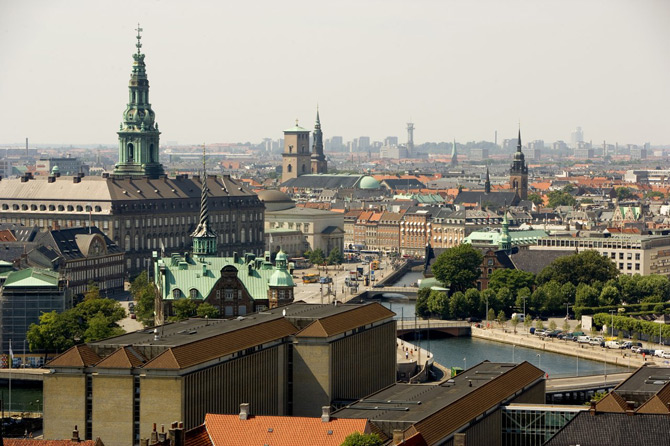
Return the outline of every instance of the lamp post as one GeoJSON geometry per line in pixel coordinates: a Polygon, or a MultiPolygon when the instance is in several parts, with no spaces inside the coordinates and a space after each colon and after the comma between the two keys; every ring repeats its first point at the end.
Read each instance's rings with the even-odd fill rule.
{"type": "Polygon", "coordinates": [[[614,337],[613,333],[614,327],[614,312],[615,314],[616,310],[609,310],[609,311],[611,315],[611,337],[614,337]]]}
{"type": "Polygon", "coordinates": [[[515,344],[513,344],[513,354],[512,363],[515,363],[515,344]]]}
{"type": "Polygon", "coordinates": [[[542,371],[541,366],[541,354],[538,353],[536,356],[538,357],[539,365],[539,367],[542,371]]]}
{"type": "Polygon", "coordinates": [[[489,302],[488,299],[488,295],[486,298],[486,315],[487,329],[488,327],[488,306],[489,302]]]}
{"type": "Polygon", "coordinates": [[[467,361],[466,357],[463,358],[464,364],[464,370],[468,369],[467,368],[467,361]]]}
{"type": "Polygon", "coordinates": [[[526,309],[525,311],[526,306],[526,302],[527,296],[523,296],[525,297],[521,297],[523,301],[523,310],[524,320],[525,322],[526,313],[526,309]]]}

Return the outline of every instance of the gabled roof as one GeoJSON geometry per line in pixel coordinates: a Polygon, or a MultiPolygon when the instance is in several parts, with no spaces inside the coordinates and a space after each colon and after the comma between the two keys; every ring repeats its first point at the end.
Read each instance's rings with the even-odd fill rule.
{"type": "Polygon", "coordinates": [[[6,288],[33,287],[56,288],[58,287],[59,279],[59,274],[55,272],[36,268],[27,268],[22,270],[13,272],[7,276],[4,286],[6,288]]]}
{"type": "Polygon", "coordinates": [[[378,303],[362,306],[352,306],[349,310],[330,316],[321,318],[316,320],[297,333],[295,337],[310,337],[325,338],[340,334],[352,329],[393,317],[395,313],[378,303]]]}
{"type": "Polygon", "coordinates": [[[508,205],[513,205],[517,203],[519,199],[515,191],[500,191],[488,193],[488,194],[483,191],[463,191],[458,194],[454,200],[454,204],[479,204],[480,202],[485,206],[488,202],[499,206],[508,205]]]}
{"type": "Polygon", "coordinates": [[[102,359],[91,348],[84,344],[74,346],[67,350],[63,353],[47,363],[47,366],[60,367],[88,367],[97,363],[102,359]]]}
{"type": "Polygon", "coordinates": [[[83,258],[94,254],[88,252],[92,240],[96,238],[102,238],[107,252],[100,255],[119,253],[124,252],[97,227],[86,228],[82,227],[52,230],[40,233],[36,239],[39,243],[55,251],[66,260],[83,258]]]}
{"type": "Polygon", "coordinates": [[[149,369],[170,369],[174,370],[186,368],[268,342],[274,341],[292,335],[297,331],[296,327],[285,318],[281,317],[271,320],[195,341],[170,348],[145,364],[142,368],[149,369]]]}
{"type": "Polygon", "coordinates": [[[598,402],[596,406],[598,411],[611,412],[624,413],[627,408],[627,404],[624,398],[619,395],[616,391],[612,391],[606,396],[598,402]]]}
{"type": "Polygon", "coordinates": [[[663,388],[659,391],[653,397],[648,400],[641,406],[637,409],[636,413],[649,413],[666,414],[670,413],[670,381],[665,384],[663,388]]]}
{"type": "Polygon", "coordinates": [[[304,445],[315,446],[340,446],[347,436],[355,432],[365,433],[369,432],[368,421],[364,419],[341,419],[333,418],[328,422],[324,422],[319,418],[276,416],[251,416],[245,420],[241,420],[239,415],[206,414],[204,423],[214,446],[244,446],[253,445],[294,446],[304,445]]]}
{"type": "Polygon", "coordinates": [[[185,446],[214,446],[214,445],[205,425],[203,424],[185,432],[185,446]]]}
{"type": "Polygon", "coordinates": [[[632,416],[620,413],[610,413],[598,412],[594,415],[587,411],[579,413],[550,439],[543,445],[550,446],[586,445],[591,446],[633,445],[641,446],[646,445],[668,445],[668,432],[670,432],[670,419],[669,415],[647,414],[636,414],[632,416]]]}
{"type": "Polygon", "coordinates": [[[146,362],[146,358],[132,347],[129,346],[120,348],[95,365],[99,368],[106,368],[127,369],[139,367],[146,362]]]}
{"type": "Polygon", "coordinates": [[[522,250],[509,256],[516,269],[537,274],[543,269],[557,259],[566,256],[573,255],[575,251],[567,250],[556,250],[529,249],[525,250],[522,250]]]}

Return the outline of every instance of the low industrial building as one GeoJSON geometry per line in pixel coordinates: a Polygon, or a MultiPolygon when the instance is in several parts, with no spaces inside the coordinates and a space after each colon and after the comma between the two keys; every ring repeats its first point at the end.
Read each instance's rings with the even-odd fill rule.
{"type": "Polygon", "coordinates": [[[85,439],[100,437],[109,446],[134,444],[150,436],[153,423],[168,425],[176,420],[183,420],[186,430],[201,425],[207,413],[238,414],[241,403],[249,403],[255,415],[321,416],[323,406],[341,407],[394,384],[396,375],[396,324],[391,311],[377,303],[361,305],[315,305],[296,303],[287,306],[230,320],[212,319],[189,319],[71,348],[47,364],[50,371],[44,378],[44,436],[49,439],[69,437],[72,424],[79,425],[85,439]]]}

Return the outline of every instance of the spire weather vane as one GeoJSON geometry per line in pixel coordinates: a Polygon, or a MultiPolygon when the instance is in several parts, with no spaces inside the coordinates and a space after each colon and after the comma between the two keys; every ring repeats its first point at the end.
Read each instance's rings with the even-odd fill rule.
{"type": "Polygon", "coordinates": [[[140,26],[139,22],[138,25],[136,29],[135,29],[137,32],[137,37],[136,35],[137,40],[137,44],[136,45],[137,49],[137,53],[140,54],[140,50],[142,46],[141,41],[141,37],[142,39],[141,33],[143,30],[140,26]]]}

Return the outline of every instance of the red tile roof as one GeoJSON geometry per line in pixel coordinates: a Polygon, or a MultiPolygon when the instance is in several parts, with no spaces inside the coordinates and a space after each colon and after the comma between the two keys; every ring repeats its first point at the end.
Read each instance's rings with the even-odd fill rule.
{"type": "Polygon", "coordinates": [[[204,424],[194,428],[190,430],[185,433],[185,446],[213,446],[213,443],[205,425],[204,424]]]}
{"type": "Polygon", "coordinates": [[[205,414],[205,425],[214,446],[240,446],[261,445],[284,446],[340,446],[347,436],[355,432],[368,433],[369,428],[367,419],[339,419],[333,418],[328,422],[324,422],[319,418],[270,416],[252,416],[245,420],[240,420],[239,415],[205,414]]]}

